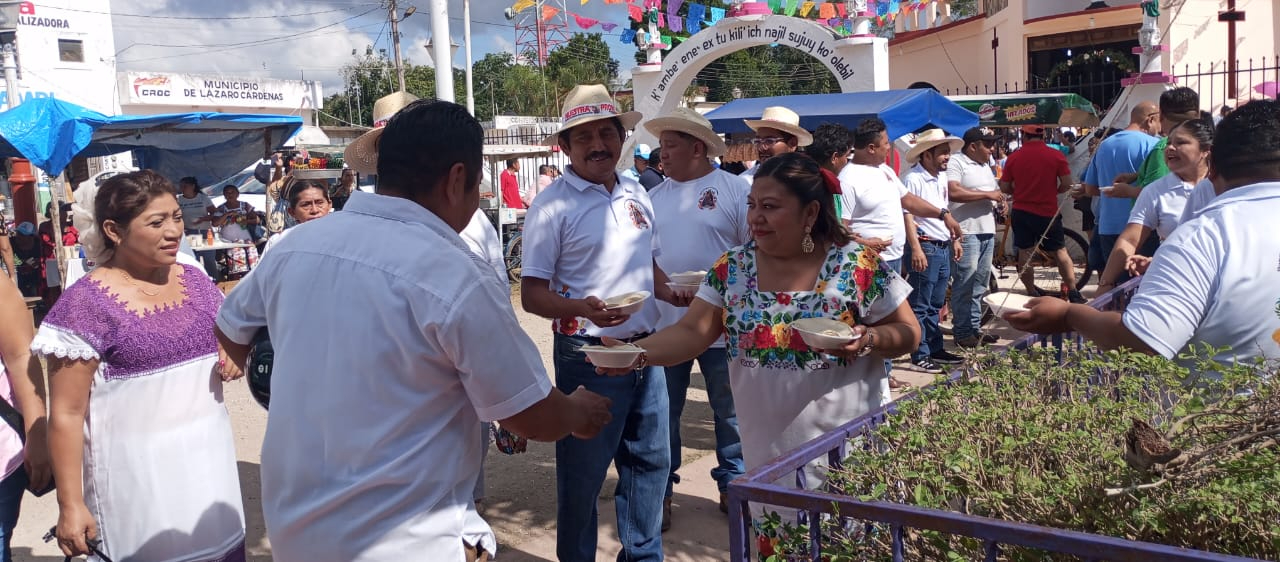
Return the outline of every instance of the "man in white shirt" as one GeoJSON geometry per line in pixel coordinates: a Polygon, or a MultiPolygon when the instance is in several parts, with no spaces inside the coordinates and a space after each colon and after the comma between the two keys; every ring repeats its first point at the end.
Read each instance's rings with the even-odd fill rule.
{"type": "MultiPolygon", "coordinates": [[[[655,233],[665,251],[656,261],[664,272],[706,271],[728,250],[752,240],[747,218],[747,196],[751,186],[744,179],[713,167],[709,158],[722,156],[728,148],[704,117],[689,108],[678,108],[670,114],[647,121],[645,128],[660,139],[660,153],[667,178],[649,193],[655,212],[655,233]]],[[[745,472],[723,340],[719,340],[697,358],[714,416],[717,466],[710,471],[720,491],[720,510],[727,513],[726,495],[728,483],[745,472]]],[[[671,477],[667,486],[664,503],[664,530],[670,526],[670,509],[673,487],[680,479],[676,473],[681,463],[680,421],[690,380],[693,360],[665,368],[670,408],[671,477]]],[[[661,303],[659,329],[675,324],[687,309],[661,303]]]]}
{"type": "Polygon", "coordinates": [[[913,166],[903,179],[908,191],[941,209],[939,217],[904,215],[910,259],[907,278],[912,290],[909,300],[922,329],[922,338],[918,349],[911,356],[912,364],[920,371],[936,374],[943,372],[940,364],[955,364],[961,362],[963,358],[945,350],[939,320],[939,312],[945,301],[951,261],[961,259],[963,251],[958,237],[953,238],[942,217],[949,215],[949,194],[944,176],[952,152],[960,148],[963,143],[962,139],[946,135],[941,129],[929,129],[916,135],[904,160],[913,166]]]}
{"type": "Polygon", "coordinates": [[[1280,212],[1280,101],[1262,100],[1245,104],[1223,119],[1216,130],[1210,173],[1219,194],[1194,219],[1179,226],[1156,252],[1138,289],[1123,312],[1106,312],[1052,298],[1032,299],[1027,311],[1005,316],[1015,328],[1038,333],[1055,333],[1074,330],[1105,349],[1125,348],[1172,358],[1207,345],[1216,350],[1226,349],[1213,358],[1222,363],[1264,361],[1271,370],[1280,366],[1280,239],[1275,236],[1275,218],[1280,212]]]}
{"type": "Polygon", "coordinates": [[[964,233],[960,239],[963,250],[963,257],[953,265],[951,273],[951,310],[954,340],[958,346],[970,348],[998,342],[998,337],[981,332],[982,299],[987,292],[995,243],[995,212],[998,205],[1004,205],[1004,198],[990,165],[992,149],[998,137],[991,129],[974,127],[964,133],[962,150],[948,161],[946,172],[947,187],[951,213],[959,223],[964,233]]]}
{"type": "Polygon", "coordinates": [[[366,174],[358,153],[367,156],[379,180],[376,194],[354,192],[343,213],[294,227],[312,234],[288,237],[226,297],[217,321],[217,337],[233,362],[243,366],[253,336],[269,326],[275,353],[270,414],[261,456],[263,511],[274,555],[277,560],[320,562],[407,560],[429,555],[434,560],[462,561],[496,551],[493,533],[475,511],[471,493],[482,461],[475,437],[480,420],[500,420],[505,427],[534,440],[553,441],[571,433],[590,439],[609,421],[609,400],[582,389],[567,395],[551,387],[535,345],[519,327],[506,290],[490,280],[493,273],[476,262],[458,235],[478,208],[483,133],[479,124],[463,107],[447,102],[423,100],[409,104],[384,127],[365,134],[348,148],[347,163],[366,174]]]}
{"type": "Polygon", "coordinates": [[[661,519],[663,493],[670,475],[669,408],[665,378],[661,367],[647,367],[618,377],[598,375],[581,350],[584,345],[599,345],[603,336],[630,342],[656,330],[660,318],[656,301],[649,298],[637,313],[627,316],[607,307],[602,299],[642,291],[679,306],[687,306],[689,298],[676,299],[655,259],[662,253],[653,229],[655,218],[647,191],[636,181],[619,177],[615,169],[627,130],[641,118],[639,112],[621,112],[603,85],[583,85],[570,90],[563,107],[561,129],[546,140],[559,146],[571,162],[562,176],[538,197],[526,218],[523,240],[522,305],[528,312],[554,320],[556,385],[561,389],[583,386],[612,399],[613,421],[594,439],[565,438],[557,443],[557,555],[562,562],[595,561],[598,529],[597,500],[611,462],[615,462],[620,477],[614,498],[622,549],[619,560],[662,560],[661,519]]]}
{"type": "Polygon", "coordinates": [[[756,133],[752,141],[758,156],[754,165],[739,176],[750,182],[753,181],[759,167],[772,156],[792,152],[809,145],[812,141],[811,133],[801,126],[798,114],[785,107],[776,106],[766,108],[760,120],[743,120],[756,133]]]}

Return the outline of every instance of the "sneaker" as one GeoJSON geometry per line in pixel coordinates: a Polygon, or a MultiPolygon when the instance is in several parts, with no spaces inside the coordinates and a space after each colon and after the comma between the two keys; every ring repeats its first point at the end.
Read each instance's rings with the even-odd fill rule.
{"type": "Polygon", "coordinates": [[[1075,304],[1084,304],[1088,302],[1082,295],[1078,290],[1072,290],[1068,292],[1068,302],[1075,304]]]}
{"type": "Polygon", "coordinates": [[[967,337],[957,338],[954,341],[957,346],[964,348],[976,348],[986,343],[980,336],[968,336],[967,337]]]}
{"type": "Polygon", "coordinates": [[[986,333],[981,333],[980,338],[981,343],[986,344],[994,344],[999,342],[999,337],[992,334],[986,333]]]}
{"type": "Polygon", "coordinates": [[[661,528],[661,532],[667,532],[672,526],[671,520],[672,514],[672,498],[665,498],[663,502],[661,528]]]}
{"type": "Polygon", "coordinates": [[[934,362],[941,364],[958,364],[964,361],[963,357],[944,350],[940,350],[931,354],[930,357],[934,362]]]}
{"type": "Polygon", "coordinates": [[[943,371],[942,367],[929,358],[924,358],[917,360],[912,360],[911,364],[914,366],[915,370],[926,373],[933,374],[941,374],[943,371]]]}

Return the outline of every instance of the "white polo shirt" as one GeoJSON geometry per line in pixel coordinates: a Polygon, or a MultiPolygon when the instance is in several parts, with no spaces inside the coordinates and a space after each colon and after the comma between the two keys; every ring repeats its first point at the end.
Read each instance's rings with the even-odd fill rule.
{"type": "Polygon", "coordinates": [[[1184,181],[1174,173],[1171,172],[1142,188],[1130,213],[1129,224],[1139,224],[1155,231],[1161,240],[1167,239],[1177,226],[1181,223],[1184,211],[1193,188],[1193,184],[1184,181]]]}
{"type": "MultiPolygon", "coordinates": [[[[948,182],[958,182],[963,188],[974,191],[989,192],[999,191],[999,186],[989,164],[976,162],[962,152],[952,154],[944,178],[948,182]]],[[[987,200],[961,202],[951,202],[949,207],[953,216],[959,223],[964,234],[995,234],[995,223],[994,202],[987,200]]]]}
{"type": "Polygon", "coordinates": [[[1274,366],[1280,366],[1280,238],[1275,236],[1275,222],[1280,213],[1280,182],[1249,185],[1232,189],[1215,198],[1197,218],[1176,229],[1157,251],[1137,292],[1122,315],[1125,326],[1162,356],[1172,359],[1192,345],[1208,344],[1215,348],[1231,348],[1215,357],[1219,362],[1248,361],[1264,356],[1274,366]]]}
{"type": "MultiPolygon", "coordinates": [[[[909,171],[903,179],[908,191],[939,208],[947,208],[949,204],[949,195],[945,179],[931,174],[924,169],[921,164],[917,163],[909,171]]],[[[915,216],[915,221],[918,230],[931,240],[936,241],[950,241],[950,234],[943,220],[936,217],[923,217],[915,216]]]]}
{"type": "Polygon", "coordinates": [[[893,239],[891,245],[881,253],[881,259],[888,261],[899,259],[903,256],[906,236],[901,198],[907,194],[907,189],[890,167],[884,164],[873,166],[850,163],[843,168],[838,177],[842,188],[843,210],[842,219],[850,222],[850,230],[865,238],[893,239]]]}
{"type": "Polygon", "coordinates": [[[437,216],[405,199],[355,192],[342,212],[292,228],[301,233],[285,238],[227,297],[218,316],[217,326],[234,341],[248,344],[260,327],[269,326],[275,352],[271,408],[262,449],[262,505],[275,559],[338,562],[418,559],[464,560],[463,541],[495,549],[492,532],[476,513],[471,495],[482,463],[475,432],[481,420],[507,419],[545,398],[552,388],[537,348],[518,324],[505,287],[476,280],[494,276],[473,259],[459,236],[437,216]]]}
{"type": "Polygon", "coordinates": [[[483,263],[485,268],[493,270],[504,287],[508,289],[505,259],[503,254],[502,245],[495,227],[482,210],[477,209],[468,225],[459,234],[471,253],[483,263]]]}
{"type": "MultiPolygon", "coordinates": [[[[551,291],[568,298],[578,299],[594,296],[602,299],[635,291],[654,292],[653,267],[655,258],[661,254],[659,240],[654,234],[655,217],[648,192],[635,181],[620,176],[611,194],[604,186],[592,183],[576,175],[571,166],[567,166],[564,174],[536,199],[526,216],[522,246],[522,276],[550,280],[551,291]]],[[[553,331],[567,335],[626,338],[656,330],[660,314],[652,297],[640,311],[618,326],[601,329],[584,318],[561,318],[553,321],[553,331]]]]}
{"type": "MultiPolygon", "coordinates": [[[[688,271],[710,270],[715,262],[729,249],[747,243],[752,237],[747,220],[747,197],[751,185],[742,178],[721,170],[713,170],[709,175],[687,182],[679,182],[669,177],[649,192],[656,218],[656,232],[664,252],[656,261],[666,274],[688,271]]],[[[688,310],[660,301],[659,306],[661,317],[659,329],[675,324],[688,310]]],[[[723,347],[723,341],[719,340],[713,347],[723,347]]]]}
{"type": "Polygon", "coordinates": [[[1217,196],[1216,188],[1208,177],[1199,181],[1192,190],[1187,199],[1180,222],[1180,224],[1186,223],[1199,216],[1200,212],[1206,208],[1217,196]]]}

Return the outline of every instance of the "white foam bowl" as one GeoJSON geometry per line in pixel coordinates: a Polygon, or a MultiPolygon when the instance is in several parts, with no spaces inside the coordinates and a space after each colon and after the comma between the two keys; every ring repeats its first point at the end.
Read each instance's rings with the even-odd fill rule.
{"type": "Polygon", "coordinates": [[[673,282],[668,282],[667,285],[673,292],[676,296],[684,298],[694,296],[701,285],[696,283],[688,284],[673,282]]]}
{"type": "Polygon", "coordinates": [[[842,322],[826,318],[807,318],[791,322],[792,329],[800,333],[803,340],[808,346],[814,349],[839,349],[861,337],[854,333],[852,327],[842,322]]]}
{"type": "Polygon", "coordinates": [[[673,283],[682,284],[700,284],[706,276],[707,271],[688,271],[677,273],[667,275],[673,283]]]}
{"type": "Polygon", "coordinates": [[[983,297],[983,301],[988,305],[996,316],[1001,317],[1009,313],[1013,313],[1028,310],[1027,303],[1034,297],[1018,293],[1003,291],[989,293],[983,297]]]}
{"type": "Polygon", "coordinates": [[[644,303],[652,294],[647,291],[638,291],[614,296],[604,299],[606,309],[621,315],[631,315],[640,311],[644,305],[644,303]]]}
{"type": "Polygon", "coordinates": [[[612,347],[595,345],[587,345],[580,348],[587,356],[593,365],[598,367],[616,369],[627,368],[633,365],[639,356],[645,350],[632,344],[624,344],[612,347]]]}

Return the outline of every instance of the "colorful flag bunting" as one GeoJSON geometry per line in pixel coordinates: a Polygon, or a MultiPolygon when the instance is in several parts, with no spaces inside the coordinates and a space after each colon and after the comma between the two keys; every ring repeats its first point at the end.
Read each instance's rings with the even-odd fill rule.
{"type": "Polygon", "coordinates": [[[838,13],[838,17],[842,18],[847,17],[847,12],[844,3],[837,3],[835,5],[838,13]]]}
{"type": "Polygon", "coordinates": [[[672,18],[676,17],[679,12],[680,7],[684,4],[684,0],[667,0],[667,8],[666,13],[672,18]]]}
{"type": "Polygon", "coordinates": [[[660,38],[660,43],[663,45],[664,49],[670,49],[673,43],[671,36],[661,35],[660,38]]]}
{"type": "Polygon", "coordinates": [[[610,32],[614,30],[618,24],[607,22],[603,22],[599,24],[606,32],[610,32]]]}
{"type": "Polygon", "coordinates": [[[658,27],[663,28],[667,27],[667,23],[664,14],[658,12],[657,17],[657,21],[658,27]]]}
{"type": "Polygon", "coordinates": [[[542,8],[542,15],[541,19],[544,21],[549,20],[555,17],[560,11],[560,10],[554,7],[545,4],[542,8]]]}
{"type": "Polygon", "coordinates": [[[667,19],[668,28],[671,32],[675,33],[679,33],[683,31],[683,20],[684,19],[677,15],[676,16],[672,16],[667,19]]]}
{"type": "Polygon", "coordinates": [[[819,8],[819,17],[822,19],[829,19],[835,17],[835,8],[833,4],[824,2],[819,8]]]}
{"type": "Polygon", "coordinates": [[[594,19],[585,17],[577,14],[573,14],[573,17],[577,25],[582,29],[589,29],[593,27],[599,23],[599,20],[594,19]]]}
{"type": "Polygon", "coordinates": [[[690,15],[687,19],[685,26],[685,31],[692,35],[697,33],[700,31],[702,24],[702,20],[696,19],[691,16],[690,15]]]}
{"type": "Polygon", "coordinates": [[[519,13],[530,7],[534,6],[537,2],[534,0],[517,0],[513,6],[512,5],[512,10],[519,13]]]}
{"type": "Polygon", "coordinates": [[[725,16],[725,11],[723,8],[712,7],[710,10],[711,18],[710,20],[713,24],[722,20],[725,16]]]}
{"type": "Polygon", "coordinates": [[[623,31],[620,38],[620,42],[626,44],[632,43],[635,39],[636,35],[636,30],[629,28],[623,31]]]}
{"type": "Polygon", "coordinates": [[[794,16],[798,8],[799,0],[786,0],[785,15],[790,16],[794,16]]]}
{"type": "Polygon", "coordinates": [[[811,10],[815,7],[815,2],[807,0],[801,4],[800,11],[800,17],[808,17],[811,10]]]}
{"type": "Polygon", "coordinates": [[[639,22],[643,20],[643,13],[642,9],[638,6],[634,4],[627,4],[629,16],[633,21],[639,22]]]}
{"type": "Polygon", "coordinates": [[[689,18],[700,22],[705,19],[706,11],[706,6],[697,3],[688,5],[687,14],[689,18]]]}
{"type": "Polygon", "coordinates": [[[780,12],[782,8],[783,4],[782,0],[768,0],[768,4],[772,12],[776,14],[780,12]]]}

